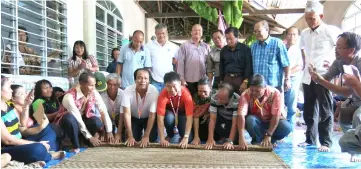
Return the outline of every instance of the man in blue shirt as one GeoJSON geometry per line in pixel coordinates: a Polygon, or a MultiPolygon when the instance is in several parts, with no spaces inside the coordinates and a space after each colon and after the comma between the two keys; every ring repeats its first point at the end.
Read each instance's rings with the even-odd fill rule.
{"type": "Polygon", "coordinates": [[[148,68],[150,69],[152,67],[150,55],[149,51],[144,45],[143,47],[144,38],[144,34],[141,30],[136,30],[133,34],[133,38],[131,42],[129,45],[125,45],[121,48],[117,66],[116,73],[122,77],[122,83],[120,87],[125,88],[131,85],[135,84],[134,77],[134,71],[140,68],[148,68]]]}
{"type": "Polygon", "coordinates": [[[286,47],[280,39],[269,36],[269,27],[268,22],[264,20],[256,23],[254,27],[254,31],[257,40],[251,45],[251,50],[253,58],[253,72],[263,75],[266,79],[268,85],[276,88],[282,92],[283,90],[283,84],[286,91],[291,87],[290,81],[289,66],[289,61],[286,47]]]}

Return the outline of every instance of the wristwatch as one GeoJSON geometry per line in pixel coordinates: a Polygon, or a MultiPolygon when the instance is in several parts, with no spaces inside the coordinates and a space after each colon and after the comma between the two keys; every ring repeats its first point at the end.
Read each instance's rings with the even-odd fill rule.
{"type": "Polygon", "coordinates": [[[267,136],[272,137],[272,134],[271,134],[267,132],[265,132],[264,136],[267,136]]]}
{"type": "Polygon", "coordinates": [[[227,142],[233,145],[233,141],[228,138],[227,137],[226,142],[227,142]]]}
{"type": "Polygon", "coordinates": [[[189,138],[189,136],[190,135],[186,134],[182,137],[185,138],[189,138]]]}

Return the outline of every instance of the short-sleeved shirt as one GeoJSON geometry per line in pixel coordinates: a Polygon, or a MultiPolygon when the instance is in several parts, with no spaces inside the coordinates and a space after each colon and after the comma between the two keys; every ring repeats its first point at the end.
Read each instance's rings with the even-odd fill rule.
{"type": "Polygon", "coordinates": [[[283,68],[289,66],[289,61],[286,47],[284,43],[280,39],[269,36],[263,43],[257,40],[252,44],[251,49],[252,54],[253,58],[253,72],[260,74],[264,76],[266,80],[268,85],[275,87],[279,87],[282,86],[284,73],[283,68]]]}
{"type": "MultiPolygon", "coordinates": [[[[30,111],[31,117],[34,121],[35,120],[33,116],[34,112],[38,111],[39,105],[42,105],[44,109],[44,113],[46,114],[50,114],[54,113],[58,111],[60,107],[60,104],[58,102],[47,100],[43,98],[40,98],[36,100],[32,103],[32,109],[30,111]]],[[[51,120],[50,122],[52,122],[51,120]]]]}
{"type": "Polygon", "coordinates": [[[176,45],[168,41],[162,46],[155,40],[148,43],[146,46],[149,50],[152,64],[152,77],[155,81],[163,83],[163,79],[165,74],[171,71],[173,71],[173,66],[172,61],[173,63],[173,58],[177,58],[178,52],[179,47],[176,45]]]}
{"type": "Polygon", "coordinates": [[[179,73],[182,79],[183,79],[188,82],[197,82],[203,77],[206,75],[206,61],[210,48],[207,44],[201,41],[197,47],[194,42],[191,40],[182,44],[179,50],[177,61],[177,73],[179,73]]]}
{"type": "Polygon", "coordinates": [[[121,106],[122,99],[124,98],[124,92],[123,90],[119,88],[115,100],[110,99],[108,95],[107,91],[101,92],[100,94],[102,98],[104,103],[107,108],[108,113],[111,119],[113,124],[115,124],[116,116],[120,114],[118,113],[123,113],[123,110],[121,106]]]}
{"type": "Polygon", "coordinates": [[[308,68],[310,64],[317,68],[316,70],[318,74],[323,74],[327,72],[327,68],[324,67],[324,61],[331,63],[335,60],[335,52],[334,47],[337,41],[337,37],[343,32],[339,28],[329,25],[322,23],[318,28],[313,31],[309,28],[304,29],[301,34],[300,46],[302,50],[304,48],[306,65],[305,66],[302,82],[306,84],[311,84],[311,77],[307,68],[308,68]]]}
{"type": "Polygon", "coordinates": [[[246,45],[242,43],[238,42],[234,51],[232,51],[232,50],[228,45],[222,48],[221,52],[220,67],[220,74],[221,80],[224,80],[225,75],[229,73],[242,73],[244,78],[249,78],[253,73],[252,57],[250,48],[246,45]]]}
{"type": "MultiPolygon", "coordinates": [[[[86,64],[86,68],[89,69],[95,66],[98,66],[98,63],[95,57],[91,55],[89,55],[88,54],[87,59],[85,59],[86,64]]],[[[73,60],[71,56],[68,61],[69,65],[67,66],[70,68],[77,69],[82,62],[83,59],[80,57],[76,57],[76,60],[73,60]]],[[[82,73],[82,71],[80,71],[78,75],[75,77],[74,78],[74,85],[78,84],[78,81],[79,77],[82,73]]]]}
{"type": "Polygon", "coordinates": [[[125,107],[130,108],[131,114],[132,117],[139,118],[148,118],[150,114],[151,113],[155,113],[156,111],[157,102],[158,98],[158,91],[153,85],[149,84],[146,95],[144,96],[142,100],[139,94],[140,93],[136,93],[136,84],[135,84],[128,87],[124,90],[124,96],[122,100],[122,106],[125,107]]]}
{"type": "Polygon", "coordinates": [[[240,96],[237,94],[235,92],[229,101],[230,102],[226,105],[219,104],[217,96],[217,93],[211,96],[211,104],[209,108],[209,112],[217,115],[218,114],[222,116],[224,118],[228,120],[232,120],[232,118],[237,116],[237,110],[240,96]]]}
{"type": "MultiPolygon", "coordinates": [[[[322,76],[326,79],[330,81],[331,80],[341,74],[341,79],[344,72],[343,67],[343,65],[346,65],[343,61],[339,60],[335,60],[332,64],[327,72],[323,75],[322,76]]],[[[361,71],[361,58],[358,53],[357,55],[355,55],[350,64],[351,65],[355,66],[358,70],[360,73],[361,71]]],[[[355,101],[361,101],[361,100],[357,93],[356,94],[354,90],[353,91],[350,87],[350,90],[352,90],[352,99],[355,101]]],[[[342,83],[341,85],[343,85],[342,83]]],[[[347,87],[346,85],[345,87],[347,87]]]]}
{"type": "Polygon", "coordinates": [[[148,68],[152,67],[150,55],[148,48],[144,46],[142,46],[140,50],[136,52],[131,48],[131,43],[128,45],[126,45],[122,47],[120,51],[120,55],[118,59],[118,64],[122,64],[123,65],[122,70],[122,81],[121,87],[125,88],[135,83],[134,78],[134,71],[140,68],[143,68],[148,67],[148,68]]]}
{"type": "Polygon", "coordinates": [[[181,92],[178,95],[174,96],[170,96],[167,91],[166,89],[163,89],[160,94],[158,99],[157,108],[157,115],[164,116],[165,116],[166,110],[173,110],[170,102],[171,100],[175,111],[178,109],[178,114],[186,113],[184,114],[187,116],[193,116],[193,111],[194,109],[193,104],[192,97],[188,89],[182,86],[181,88],[181,92]],[[178,101],[180,98],[179,105],[178,107],[178,101]]]}
{"type": "Polygon", "coordinates": [[[219,77],[219,71],[220,57],[220,53],[221,49],[216,47],[212,47],[210,53],[209,51],[209,55],[207,57],[207,73],[214,73],[214,75],[215,77],[219,77]]]}
{"type": "Polygon", "coordinates": [[[6,111],[2,111],[1,109],[1,118],[7,129],[9,133],[17,138],[22,138],[22,136],[19,129],[19,120],[16,114],[14,107],[9,104],[8,103],[8,109],[6,111]]]}
{"type": "Polygon", "coordinates": [[[263,97],[261,102],[260,103],[257,99],[258,103],[257,104],[255,99],[251,97],[250,93],[250,89],[248,89],[243,92],[239,101],[239,109],[240,115],[246,116],[247,114],[250,115],[254,115],[260,118],[264,121],[266,121],[266,122],[271,120],[272,116],[280,116],[282,115],[283,107],[284,104],[281,97],[282,97],[280,93],[276,88],[269,86],[267,86],[263,97]]]}
{"type": "MultiPolygon", "coordinates": [[[[303,66],[303,62],[301,50],[299,44],[295,44],[295,45],[290,46],[287,52],[288,52],[289,61],[290,63],[289,67],[290,69],[296,66],[303,66]]],[[[299,71],[293,74],[290,74],[291,77],[296,77],[301,76],[302,71],[299,71]]]]}

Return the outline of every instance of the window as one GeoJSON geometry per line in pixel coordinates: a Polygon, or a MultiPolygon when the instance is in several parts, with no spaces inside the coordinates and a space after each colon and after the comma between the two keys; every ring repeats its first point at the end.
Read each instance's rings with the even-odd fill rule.
{"type": "Polygon", "coordinates": [[[23,75],[55,76],[60,77],[67,77],[67,60],[68,56],[67,51],[67,28],[66,5],[63,1],[57,0],[50,1],[42,0],[20,0],[16,1],[10,0],[1,0],[1,36],[2,40],[1,53],[1,72],[6,74],[23,75]]]}
{"type": "Polygon", "coordinates": [[[361,35],[361,0],[355,0],[349,7],[347,10],[343,19],[342,26],[343,31],[353,32],[361,35]]]}
{"type": "Polygon", "coordinates": [[[96,55],[98,62],[100,71],[104,71],[108,65],[108,63],[112,61],[111,54],[112,49],[117,47],[119,48],[121,47],[121,43],[123,36],[123,20],[121,15],[119,11],[115,5],[111,1],[103,0],[97,0],[96,7],[96,55]]]}

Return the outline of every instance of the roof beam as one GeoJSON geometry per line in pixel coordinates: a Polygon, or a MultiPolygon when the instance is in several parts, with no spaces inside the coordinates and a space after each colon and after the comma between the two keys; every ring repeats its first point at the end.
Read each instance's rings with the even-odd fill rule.
{"type": "Polygon", "coordinates": [[[294,8],[290,9],[275,9],[259,10],[255,10],[254,13],[249,14],[252,15],[265,15],[272,14],[270,15],[279,14],[287,14],[300,13],[304,13],[305,9],[306,8],[294,8]]]}
{"type": "Polygon", "coordinates": [[[199,15],[194,12],[183,12],[167,13],[160,13],[154,12],[156,13],[149,13],[145,14],[146,18],[183,18],[188,17],[186,18],[193,17],[198,17],[196,18],[200,17],[199,15]]]}

